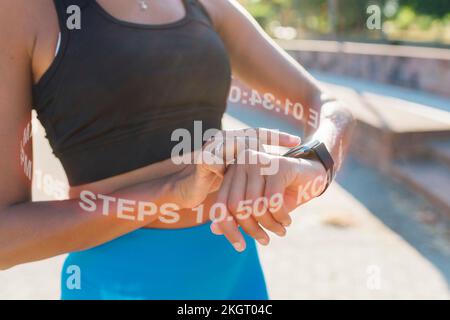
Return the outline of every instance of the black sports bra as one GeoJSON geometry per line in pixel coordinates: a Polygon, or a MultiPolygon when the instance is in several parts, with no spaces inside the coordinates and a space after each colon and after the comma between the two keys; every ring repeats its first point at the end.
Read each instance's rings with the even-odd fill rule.
{"type": "Polygon", "coordinates": [[[178,142],[171,142],[171,136],[175,129],[186,128],[194,137],[194,121],[202,121],[202,130],[220,128],[231,82],[231,67],[223,42],[214,30],[209,16],[198,0],[182,0],[186,10],[185,18],[175,22],[161,25],[145,25],[122,21],[110,15],[94,0],[54,0],[58,15],[61,33],[61,47],[49,69],[33,88],[33,104],[55,154],[61,161],[72,186],[93,182],[129,171],[170,158],[172,149],[178,142]],[[78,5],[81,10],[81,29],[68,30],[66,23],[68,17],[67,8],[71,5],[78,5]]]}

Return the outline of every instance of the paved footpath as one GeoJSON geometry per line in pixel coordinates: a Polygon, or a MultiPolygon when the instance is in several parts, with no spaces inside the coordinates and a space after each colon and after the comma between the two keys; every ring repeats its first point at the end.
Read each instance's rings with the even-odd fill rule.
{"type": "MultiPolygon", "coordinates": [[[[439,235],[438,230],[423,227],[409,215],[420,206],[408,201],[412,197],[395,190],[395,186],[380,185],[384,181],[368,170],[351,161],[343,171],[349,173],[342,178],[342,186],[336,183],[324,197],[300,208],[293,214],[295,221],[285,239],[274,239],[270,246],[259,250],[268,285],[271,298],[280,299],[450,299],[449,281],[450,263],[449,243],[439,235]],[[402,197],[403,208],[398,208],[379,192],[380,186],[393,191],[388,193],[395,199],[402,197]],[[352,194],[345,190],[352,190],[352,194]]],[[[0,299],[59,299],[59,275],[63,256],[21,266],[0,273],[0,299]]],[[[273,119],[247,111],[243,112],[231,108],[224,121],[227,128],[254,126],[277,127],[289,131],[296,130],[273,119]],[[236,115],[245,122],[236,121],[236,115]]],[[[56,176],[60,175],[60,167],[50,155],[47,143],[41,138],[36,140],[38,155],[36,161],[41,169],[52,169],[56,176]]],[[[45,198],[39,190],[35,190],[36,200],[45,198]]]]}

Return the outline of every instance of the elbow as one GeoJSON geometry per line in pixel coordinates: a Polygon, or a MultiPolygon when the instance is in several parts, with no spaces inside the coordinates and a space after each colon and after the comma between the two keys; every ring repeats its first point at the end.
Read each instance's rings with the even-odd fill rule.
{"type": "Polygon", "coordinates": [[[356,120],[355,116],[351,110],[344,101],[340,100],[336,100],[336,103],[334,104],[334,108],[331,108],[332,112],[339,115],[340,118],[345,119],[348,124],[353,125],[355,124],[356,120]]]}
{"type": "Polygon", "coordinates": [[[340,100],[337,100],[336,107],[334,110],[332,108],[332,114],[334,114],[333,118],[337,118],[338,122],[342,122],[342,124],[345,124],[350,130],[354,127],[356,123],[356,119],[353,113],[350,108],[346,105],[346,103],[340,100]]]}
{"type": "Polygon", "coordinates": [[[0,271],[5,271],[13,267],[14,267],[14,265],[10,263],[8,263],[7,259],[3,257],[0,256],[0,271]]]}
{"type": "Polygon", "coordinates": [[[7,249],[6,245],[4,245],[0,244],[0,271],[5,271],[14,267],[19,264],[17,260],[18,254],[12,250],[7,249]]]}
{"type": "Polygon", "coordinates": [[[0,271],[4,271],[9,269],[13,266],[9,263],[9,259],[5,251],[5,246],[4,244],[0,242],[0,271]]]}
{"type": "Polygon", "coordinates": [[[346,114],[348,121],[351,126],[354,126],[356,123],[356,118],[351,109],[345,106],[342,106],[342,112],[346,114]]]}
{"type": "Polygon", "coordinates": [[[330,99],[332,100],[327,101],[321,105],[321,111],[324,118],[329,119],[336,123],[336,124],[340,126],[345,125],[350,127],[354,126],[356,122],[356,118],[350,108],[346,104],[346,103],[340,100],[334,99],[330,99]]]}
{"type": "Polygon", "coordinates": [[[0,271],[4,271],[9,269],[15,266],[13,262],[12,258],[15,254],[8,249],[6,244],[2,241],[0,241],[0,271]]]}
{"type": "Polygon", "coordinates": [[[350,129],[350,132],[353,132],[353,129],[356,124],[356,118],[353,113],[350,109],[346,107],[342,107],[342,111],[344,114],[347,120],[348,125],[350,129]]]}
{"type": "Polygon", "coordinates": [[[13,252],[8,251],[6,250],[6,246],[2,245],[0,245],[0,271],[4,271],[9,269],[15,266],[16,264],[13,260],[13,256],[14,256],[13,252]]]}
{"type": "Polygon", "coordinates": [[[5,271],[15,267],[21,264],[26,263],[26,261],[21,261],[20,258],[18,259],[17,255],[13,254],[8,254],[0,253],[0,271],[5,271]]]}

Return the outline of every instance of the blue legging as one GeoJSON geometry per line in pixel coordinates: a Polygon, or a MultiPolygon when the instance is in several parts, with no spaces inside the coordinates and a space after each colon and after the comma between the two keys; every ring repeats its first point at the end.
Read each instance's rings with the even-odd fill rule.
{"type": "Polygon", "coordinates": [[[265,283],[254,240],[246,236],[247,248],[244,253],[237,253],[225,239],[211,234],[208,224],[192,228],[171,230],[141,229],[90,250],[70,254],[64,263],[61,283],[62,299],[149,299],[153,300],[172,299],[202,299],[250,299],[263,300],[268,299],[265,283]]]}

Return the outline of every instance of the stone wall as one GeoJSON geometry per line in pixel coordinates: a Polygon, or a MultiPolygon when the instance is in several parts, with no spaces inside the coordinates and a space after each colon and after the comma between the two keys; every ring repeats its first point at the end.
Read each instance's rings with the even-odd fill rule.
{"type": "Polygon", "coordinates": [[[306,68],[346,76],[395,85],[427,92],[450,98],[450,50],[444,49],[374,44],[352,43],[328,41],[302,41],[279,42],[283,47],[306,68]]]}

